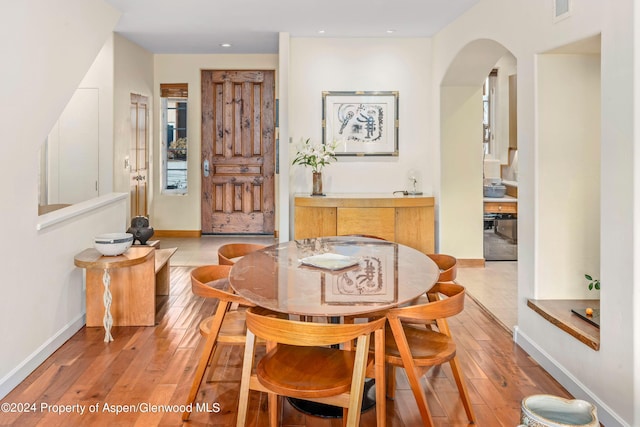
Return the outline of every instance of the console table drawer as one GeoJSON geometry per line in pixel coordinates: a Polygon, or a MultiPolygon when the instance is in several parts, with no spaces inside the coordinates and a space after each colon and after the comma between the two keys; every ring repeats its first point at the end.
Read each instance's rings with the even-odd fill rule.
{"type": "Polygon", "coordinates": [[[484,213],[517,213],[517,202],[484,202],[484,213]]]}

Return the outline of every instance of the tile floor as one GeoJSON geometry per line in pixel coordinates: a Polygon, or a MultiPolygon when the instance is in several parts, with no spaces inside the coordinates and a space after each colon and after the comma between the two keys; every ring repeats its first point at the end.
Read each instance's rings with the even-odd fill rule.
{"type": "MultiPolygon", "coordinates": [[[[458,268],[457,281],[466,287],[468,294],[494,316],[496,320],[511,332],[517,321],[517,261],[487,261],[485,268],[458,268]]],[[[162,248],[178,247],[178,250],[171,259],[171,266],[195,266],[207,264],[217,264],[217,248],[224,243],[239,242],[256,243],[268,245],[278,242],[271,236],[249,236],[221,235],[211,236],[207,235],[200,238],[174,238],[164,237],[158,238],[162,248]]]]}
{"type": "Polygon", "coordinates": [[[500,323],[511,332],[517,323],[517,261],[487,261],[484,268],[459,268],[456,281],[465,286],[468,294],[483,307],[500,323]]]}
{"type": "Polygon", "coordinates": [[[484,230],[483,246],[484,244],[484,257],[486,260],[499,261],[508,261],[517,260],[517,242],[507,238],[502,237],[495,233],[494,229],[484,230]]]}
{"type": "Polygon", "coordinates": [[[217,251],[218,247],[224,244],[235,242],[242,242],[269,245],[277,243],[273,236],[244,236],[228,235],[220,236],[206,235],[199,238],[179,238],[159,237],[161,248],[178,247],[178,249],[171,259],[171,266],[197,266],[209,264],[218,264],[217,251]]]}

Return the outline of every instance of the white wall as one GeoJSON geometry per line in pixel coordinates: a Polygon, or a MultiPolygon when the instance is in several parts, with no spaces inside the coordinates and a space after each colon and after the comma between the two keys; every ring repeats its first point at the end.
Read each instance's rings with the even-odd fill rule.
{"type": "Polygon", "coordinates": [[[200,208],[201,186],[201,169],[200,165],[201,151],[201,70],[209,69],[226,70],[242,69],[267,70],[278,70],[278,55],[231,55],[159,54],[154,56],[154,85],[153,89],[154,99],[153,110],[155,114],[154,121],[160,124],[160,97],[159,88],[161,83],[189,83],[188,114],[188,191],[187,195],[169,194],[161,194],[160,187],[161,140],[157,124],[153,129],[153,182],[158,183],[153,189],[152,226],[158,230],[176,230],[197,231],[201,230],[201,212],[200,208]]]}
{"type": "MultiPolygon", "coordinates": [[[[405,190],[409,188],[408,171],[415,168],[421,177],[420,186],[425,195],[434,195],[437,159],[433,141],[428,138],[429,129],[433,127],[429,83],[431,76],[431,66],[430,59],[431,43],[429,39],[350,39],[290,38],[290,89],[289,106],[290,132],[289,157],[293,158],[300,140],[310,138],[315,142],[320,142],[322,137],[322,91],[399,91],[399,157],[343,157],[323,170],[323,191],[330,193],[391,193],[397,190],[405,190]]],[[[311,171],[307,168],[281,164],[281,175],[286,176],[286,168],[290,168],[290,193],[309,193],[311,189],[311,171]]],[[[287,148],[281,142],[281,151],[287,148]]],[[[289,231],[293,233],[293,221],[289,231]]]]}
{"type": "Polygon", "coordinates": [[[3,351],[0,355],[0,395],[4,395],[69,337],[83,325],[84,306],[81,271],[73,266],[73,256],[90,245],[94,234],[124,227],[122,205],[117,203],[103,210],[93,210],[39,231],[35,228],[42,218],[37,215],[39,148],[108,37],[118,18],[118,13],[99,0],[63,0],[56,2],[45,0],[31,0],[4,4],[0,33],[0,50],[5,58],[11,58],[11,66],[0,67],[0,90],[5,98],[20,101],[0,105],[0,123],[3,129],[3,154],[0,158],[0,180],[5,183],[0,219],[4,244],[0,250],[3,276],[0,286],[3,296],[0,300],[0,338],[3,351]]]}
{"type": "Polygon", "coordinates": [[[98,159],[99,137],[98,133],[99,125],[99,93],[97,88],[78,88],[70,101],[49,134],[46,141],[42,148],[47,158],[46,168],[40,171],[46,175],[46,181],[40,191],[41,204],[56,204],[60,203],[71,204],[97,197],[98,193],[98,159]]]}
{"type": "Polygon", "coordinates": [[[114,36],[112,32],[107,38],[99,53],[79,86],[85,88],[97,88],[99,92],[99,120],[98,135],[100,140],[98,154],[99,161],[98,174],[99,185],[98,190],[99,195],[105,195],[113,191],[113,152],[114,130],[113,126],[114,102],[114,36]]]}
{"type": "MultiPolygon", "coordinates": [[[[633,0],[623,0],[613,3],[593,0],[571,3],[573,9],[569,18],[557,22],[553,20],[552,2],[537,2],[505,0],[482,0],[479,4],[434,37],[434,84],[436,89],[459,50],[470,42],[480,39],[491,39],[505,46],[517,59],[518,91],[519,207],[518,320],[516,340],[575,395],[597,403],[601,420],[606,426],[640,424],[634,410],[639,398],[637,386],[640,373],[634,369],[634,348],[638,347],[637,314],[638,308],[633,305],[638,289],[636,274],[639,262],[634,239],[634,201],[639,195],[632,178],[638,165],[631,153],[637,151],[638,137],[634,133],[632,88],[637,84],[633,76],[633,0]],[[549,212],[541,211],[541,177],[547,172],[541,167],[539,137],[537,131],[536,54],[602,32],[602,79],[601,142],[601,275],[605,288],[601,297],[601,351],[593,351],[539,316],[526,306],[527,299],[535,296],[535,290],[541,286],[540,261],[553,262],[552,257],[543,258],[539,221],[550,221],[549,212]]],[[[456,166],[443,163],[443,168],[456,166]]],[[[434,139],[441,138],[436,130],[434,139]]]]}
{"type": "MultiPolygon", "coordinates": [[[[55,158],[59,154],[50,147],[47,148],[49,159],[48,173],[53,176],[41,184],[41,190],[48,186],[49,194],[48,203],[75,203],[110,193],[113,187],[113,112],[114,52],[113,35],[109,35],[61,116],[67,115],[65,120],[70,122],[68,135],[64,137],[68,153],[60,153],[59,158],[55,158]],[[76,168],[68,178],[70,184],[80,176],[84,176],[80,189],[84,195],[68,200],[59,200],[57,182],[60,166],[59,161],[71,166],[67,170],[76,168]],[[73,102],[76,106],[76,112],[66,111],[73,102]],[[98,181],[97,189],[93,181],[98,181]],[[75,136],[73,141],[66,140],[75,136]]],[[[60,132],[60,117],[49,134],[49,143],[57,144],[60,132]]],[[[46,197],[41,193],[41,202],[46,197]]],[[[40,173],[45,171],[44,164],[40,173]]]]}
{"type": "Polygon", "coordinates": [[[599,291],[588,292],[584,273],[600,278],[600,104],[600,55],[588,54],[541,54],[537,59],[538,119],[538,169],[545,172],[539,174],[538,238],[539,242],[539,281],[535,293],[535,298],[599,298],[599,291]]]}

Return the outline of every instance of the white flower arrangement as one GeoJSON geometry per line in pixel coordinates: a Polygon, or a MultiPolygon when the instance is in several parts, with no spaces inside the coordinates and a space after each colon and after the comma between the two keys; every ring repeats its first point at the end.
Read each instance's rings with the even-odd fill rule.
{"type": "Polygon", "coordinates": [[[301,145],[292,163],[294,165],[302,165],[311,167],[313,173],[317,173],[321,171],[323,167],[328,165],[333,161],[337,160],[335,153],[337,145],[335,142],[331,145],[325,144],[312,144],[310,138],[307,138],[301,145]]]}

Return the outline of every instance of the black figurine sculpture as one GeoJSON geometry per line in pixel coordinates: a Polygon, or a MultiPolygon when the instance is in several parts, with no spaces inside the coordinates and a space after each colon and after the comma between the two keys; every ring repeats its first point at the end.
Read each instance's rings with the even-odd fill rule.
{"type": "Polygon", "coordinates": [[[149,221],[147,217],[143,216],[134,216],[131,221],[131,226],[126,232],[133,234],[135,244],[136,240],[142,245],[146,245],[146,243],[150,237],[155,233],[152,227],[149,227],[149,221]]]}

